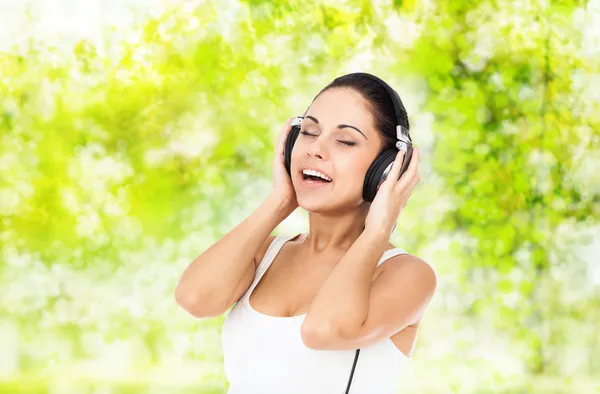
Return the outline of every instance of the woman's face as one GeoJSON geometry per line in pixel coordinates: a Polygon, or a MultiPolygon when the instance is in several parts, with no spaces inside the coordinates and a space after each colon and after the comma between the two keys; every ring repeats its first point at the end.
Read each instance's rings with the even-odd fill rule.
{"type": "Polygon", "coordinates": [[[362,195],[363,184],[367,170],[377,156],[384,141],[374,127],[374,120],[370,112],[366,107],[366,102],[357,91],[347,88],[330,88],[319,95],[313,102],[302,121],[300,133],[294,145],[291,157],[291,167],[292,181],[299,205],[308,211],[322,213],[351,209],[363,203],[362,195]],[[303,169],[314,169],[327,175],[332,182],[307,184],[302,173],[303,169]]]}

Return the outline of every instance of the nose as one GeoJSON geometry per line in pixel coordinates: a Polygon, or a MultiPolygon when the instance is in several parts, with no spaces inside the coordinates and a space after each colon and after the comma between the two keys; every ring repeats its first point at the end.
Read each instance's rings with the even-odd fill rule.
{"type": "Polygon", "coordinates": [[[314,139],[314,140],[309,146],[308,152],[307,152],[309,157],[317,157],[321,159],[326,159],[328,155],[326,149],[322,140],[320,135],[320,137],[314,139]]]}

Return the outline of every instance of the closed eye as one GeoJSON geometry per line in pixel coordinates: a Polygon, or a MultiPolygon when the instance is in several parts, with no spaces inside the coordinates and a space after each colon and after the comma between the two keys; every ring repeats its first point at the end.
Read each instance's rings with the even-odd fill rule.
{"type": "MultiPolygon", "coordinates": [[[[355,142],[347,141],[337,141],[345,145],[352,146],[357,144],[355,142]]],[[[315,137],[316,135],[308,133],[304,131],[301,131],[300,134],[302,134],[315,137]]]]}

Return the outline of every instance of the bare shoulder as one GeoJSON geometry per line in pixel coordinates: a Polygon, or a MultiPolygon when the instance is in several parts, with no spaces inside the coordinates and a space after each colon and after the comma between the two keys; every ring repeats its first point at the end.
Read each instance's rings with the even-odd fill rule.
{"type": "MultiPolygon", "coordinates": [[[[381,271],[389,277],[411,277],[423,284],[424,287],[429,288],[433,293],[437,286],[437,275],[435,269],[425,260],[417,256],[407,253],[403,253],[390,257],[380,265],[381,271]]],[[[391,244],[390,244],[388,250],[397,248],[391,244]]]]}
{"type": "Polygon", "coordinates": [[[262,261],[269,247],[273,241],[277,236],[278,235],[269,235],[263,243],[255,256],[254,260],[255,266],[256,270],[262,261]]]}
{"type": "MultiPolygon", "coordinates": [[[[437,275],[434,268],[426,261],[419,257],[407,253],[404,253],[391,257],[380,265],[382,272],[378,276],[379,284],[388,289],[403,289],[406,293],[403,299],[413,299],[424,300],[427,305],[436,292],[438,285],[437,275]]],[[[424,309],[409,326],[418,327],[425,309],[424,309]]]]}

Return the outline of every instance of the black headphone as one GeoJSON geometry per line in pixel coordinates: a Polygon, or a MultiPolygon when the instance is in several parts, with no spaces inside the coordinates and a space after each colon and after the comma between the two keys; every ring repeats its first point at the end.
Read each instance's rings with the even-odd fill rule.
{"type": "MultiPolygon", "coordinates": [[[[372,74],[358,72],[347,75],[361,75],[372,79],[381,84],[388,94],[393,104],[395,114],[396,136],[398,140],[395,145],[396,149],[385,149],[378,155],[369,168],[366,174],[363,185],[363,201],[372,202],[375,197],[379,185],[384,182],[391,168],[399,149],[403,150],[405,154],[400,172],[400,176],[405,172],[411,160],[413,148],[412,140],[409,134],[409,130],[410,126],[406,110],[397,92],[393,89],[385,82],[372,74]]],[[[300,131],[301,122],[304,116],[297,116],[291,123],[291,129],[287,137],[285,145],[284,154],[285,165],[288,173],[291,177],[291,158],[292,150],[300,131]]]]}

